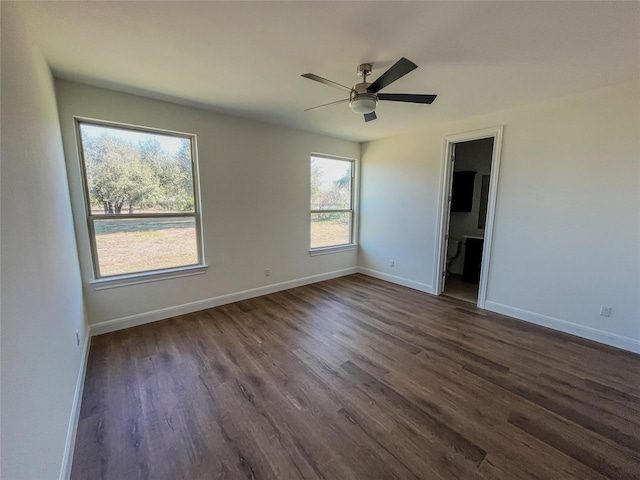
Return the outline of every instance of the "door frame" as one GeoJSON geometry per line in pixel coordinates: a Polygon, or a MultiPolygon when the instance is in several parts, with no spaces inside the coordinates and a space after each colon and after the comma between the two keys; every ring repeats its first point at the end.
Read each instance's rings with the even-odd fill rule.
{"type": "Polygon", "coordinates": [[[486,297],[492,242],[501,152],[504,125],[445,136],[443,142],[442,167],[442,173],[440,185],[439,212],[435,265],[434,292],[437,296],[443,293],[445,283],[443,277],[446,266],[447,244],[446,237],[449,231],[451,186],[453,177],[452,158],[455,144],[463,142],[488,138],[494,138],[491,167],[489,191],[487,204],[486,221],[478,295],[477,307],[484,309],[486,297]]]}

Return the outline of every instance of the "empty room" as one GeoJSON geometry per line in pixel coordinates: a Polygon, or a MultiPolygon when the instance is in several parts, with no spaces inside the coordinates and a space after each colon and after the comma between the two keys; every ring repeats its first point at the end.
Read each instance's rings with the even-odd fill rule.
{"type": "Polygon", "coordinates": [[[501,2],[289,1],[4,1],[0,2],[1,229],[0,476],[3,480],[186,479],[640,479],[640,4],[636,1],[501,2]]]}

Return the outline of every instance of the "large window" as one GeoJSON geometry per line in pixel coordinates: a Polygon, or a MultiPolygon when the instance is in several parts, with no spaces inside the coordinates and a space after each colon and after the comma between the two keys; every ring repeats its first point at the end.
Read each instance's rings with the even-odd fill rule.
{"type": "Polygon", "coordinates": [[[321,156],[312,155],[310,161],[310,223],[311,237],[310,248],[318,250],[349,245],[353,244],[354,227],[353,216],[354,161],[321,156]]]}
{"type": "Polygon", "coordinates": [[[200,228],[194,136],[149,130],[83,120],[76,120],[80,147],[88,226],[90,232],[95,278],[101,278],[167,270],[203,264],[200,228]]]}

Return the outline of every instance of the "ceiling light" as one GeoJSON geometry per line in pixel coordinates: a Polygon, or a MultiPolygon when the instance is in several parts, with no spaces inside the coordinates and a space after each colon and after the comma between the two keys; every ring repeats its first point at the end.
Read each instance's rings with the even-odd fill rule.
{"type": "Polygon", "coordinates": [[[349,104],[352,111],[359,114],[368,114],[374,112],[376,108],[378,102],[377,95],[367,93],[365,94],[352,95],[352,97],[349,104]]]}

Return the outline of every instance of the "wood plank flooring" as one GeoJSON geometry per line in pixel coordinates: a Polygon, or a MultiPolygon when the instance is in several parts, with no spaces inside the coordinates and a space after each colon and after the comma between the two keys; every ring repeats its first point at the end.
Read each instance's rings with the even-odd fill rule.
{"type": "Polygon", "coordinates": [[[92,338],[71,479],[434,479],[640,479],[640,356],[481,310],[456,299],[436,297],[361,275],[352,275],[92,338]]]}

